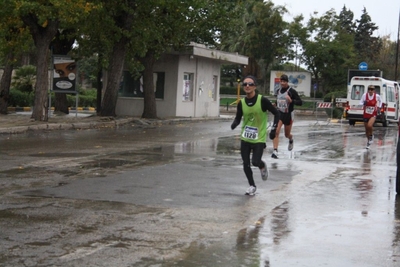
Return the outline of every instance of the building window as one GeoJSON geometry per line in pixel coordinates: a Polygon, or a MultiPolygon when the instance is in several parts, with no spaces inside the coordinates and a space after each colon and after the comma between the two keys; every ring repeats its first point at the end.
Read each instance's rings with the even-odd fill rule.
{"type": "Polygon", "coordinates": [[[193,101],[193,80],[194,74],[192,73],[184,73],[183,86],[183,94],[182,101],[193,101]]]}
{"type": "MultiPolygon", "coordinates": [[[[143,90],[143,77],[136,79],[132,77],[128,71],[124,71],[122,80],[120,85],[119,92],[119,96],[124,97],[137,97],[142,98],[144,97],[143,90]]],[[[154,72],[153,75],[153,79],[155,94],[156,99],[164,99],[164,93],[165,73],[163,72],[154,72]]]]}
{"type": "Polygon", "coordinates": [[[213,76],[213,80],[211,92],[212,94],[211,99],[212,97],[213,101],[216,101],[217,99],[217,92],[218,78],[217,76],[213,76]]]}

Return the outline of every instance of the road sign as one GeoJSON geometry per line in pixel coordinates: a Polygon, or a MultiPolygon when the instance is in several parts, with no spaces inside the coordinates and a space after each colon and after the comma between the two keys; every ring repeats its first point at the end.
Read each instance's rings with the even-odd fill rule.
{"type": "Polygon", "coordinates": [[[367,70],[368,68],[368,64],[365,62],[361,62],[358,67],[359,67],[359,70],[367,70]]]}
{"type": "Polygon", "coordinates": [[[346,103],[347,101],[347,99],[345,98],[336,98],[336,103],[346,103]]]}

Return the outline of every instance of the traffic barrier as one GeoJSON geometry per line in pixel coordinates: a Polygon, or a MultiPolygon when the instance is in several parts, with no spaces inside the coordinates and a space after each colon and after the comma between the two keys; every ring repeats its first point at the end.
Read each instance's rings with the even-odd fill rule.
{"type": "Polygon", "coordinates": [[[316,105],[316,113],[315,111],[316,117],[316,123],[313,125],[322,125],[319,123],[318,112],[319,114],[318,109],[330,109],[331,111],[331,116],[326,121],[326,125],[329,125],[333,117],[333,103],[331,102],[317,102],[316,105]]]}
{"type": "Polygon", "coordinates": [[[320,103],[316,103],[318,104],[317,108],[332,108],[332,103],[330,102],[318,102],[320,103]]]}

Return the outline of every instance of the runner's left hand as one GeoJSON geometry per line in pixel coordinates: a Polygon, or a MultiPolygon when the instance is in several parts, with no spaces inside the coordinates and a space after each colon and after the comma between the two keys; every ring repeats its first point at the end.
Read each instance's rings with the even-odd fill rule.
{"type": "Polygon", "coordinates": [[[275,137],[276,135],[276,128],[271,128],[269,135],[269,137],[272,141],[275,137]]]}

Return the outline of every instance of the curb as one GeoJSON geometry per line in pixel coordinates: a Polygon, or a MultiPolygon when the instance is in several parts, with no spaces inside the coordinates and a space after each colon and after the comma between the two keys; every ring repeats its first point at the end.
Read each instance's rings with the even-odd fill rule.
{"type": "Polygon", "coordinates": [[[65,123],[67,122],[49,123],[45,123],[33,125],[21,126],[17,126],[4,128],[0,128],[0,134],[19,134],[28,132],[33,131],[39,131],[62,130],[77,130],[88,129],[111,128],[116,128],[138,120],[135,118],[124,118],[122,119],[111,120],[105,121],[83,122],[73,122],[65,123]]]}
{"type": "Polygon", "coordinates": [[[31,125],[27,125],[15,126],[0,128],[0,134],[19,134],[34,131],[70,130],[98,129],[103,128],[117,128],[126,125],[130,123],[136,127],[151,127],[163,125],[169,125],[182,123],[187,122],[198,122],[208,120],[231,120],[231,116],[223,116],[225,117],[201,118],[180,118],[158,119],[143,119],[135,117],[127,117],[115,118],[105,117],[97,121],[82,121],[78,120],[73,122],[55,122],[51,123],[47,122],[37,122],[37,124],[31,125]]]}
{"type": "MultiPolygon", "coordinates": [[[[30,107],[8,107],[7,110],[13,112],[32,111],[32,108],[30,107]]],[[[77,110],[80,111],[96,111],[96,108],[90,107],[78,107],[77,110]]],[[[69,110],[76,110],[76,108],[74,107],[70,107],[69,110]]],[[[52,107],[51,110],[54,110],[54,107],[52,107]]]]}

